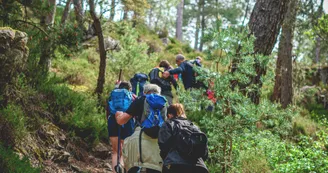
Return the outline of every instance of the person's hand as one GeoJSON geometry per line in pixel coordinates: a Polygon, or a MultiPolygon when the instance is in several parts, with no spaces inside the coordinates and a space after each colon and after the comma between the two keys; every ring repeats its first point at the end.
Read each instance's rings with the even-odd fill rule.
{"type": "Polygon", "coordinates": [[[168,78],[170,75],[171,74],[167,71],[165,71],[164,73],[163,71],[163,76],[164,78],[168,78]]]}
{"type": "Polygon", "coordinates": [[[116,120],[118,120],[116,119],[124,113],[121,111],[117,111],[115,115],[116,120]]]}

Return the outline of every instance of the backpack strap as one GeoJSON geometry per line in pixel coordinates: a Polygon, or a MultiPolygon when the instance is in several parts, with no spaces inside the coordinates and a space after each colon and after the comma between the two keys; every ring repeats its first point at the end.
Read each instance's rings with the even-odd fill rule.
{"type": "Polygon", "coordinates": [[[141,147],[142,142],[142,138],[143,128],[141,128],[139,136],[139,150],[140,158],[139,158],[141,163],[144,163],[142,157],[142,145],[141,147]]]}

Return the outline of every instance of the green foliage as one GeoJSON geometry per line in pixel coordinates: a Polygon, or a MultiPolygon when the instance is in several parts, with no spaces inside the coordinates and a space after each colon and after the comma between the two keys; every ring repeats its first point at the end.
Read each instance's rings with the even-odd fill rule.
{"type": "Polygon", "coordinates": [[[1,122],[1,124],[9,123],[9,126],[12,127],[13,133],[15,140],[21,140],[27,132],[27,128],[29,125],[27,122],[27,118],[22,109],[20,106],[12,104],[10,104],[5,108],[0,110],[0,114],[4,119],[5,122],[1,122]]]}
{"type": "Polygon", "coordinates": [[[90,95],[76,92],[64,85],[59,85],[54,83],[51,79],[49,82],[45,83],[42,87],[41,91],[47,94],[50,99],[52,99],[48,106],[49,111],[56,115],[56,120],[63,128],[68,130],[85,139],[87,142],[92,144],[97,142],[99,139],[106,140],[105,136],[107,136],[107,128],[105,118],[105,113],[97,109],[97,101],[95,97],[90,95]]]}
{"type": "Polygon", "coordinates": [[[236,148],[239,148],[240,150],[264,153],[272,170],[283,173],[286,172],[324,172],[327,170],[328,163],[326,151],[321,148],[327,144],[325,137],[328,134],[322,132],[323,138],[317,141],[310,137],[302,136],[300,137],[300,141],[297,145],[290,143],[286,141],[281,141],[278,137],[267,131],[263,131],[256,134],[252,133],[247,133],[243,135],[238,140],[236,148]]]}
{"type": "Polygon", "coordinates": [[[35,168],[31,167],[31,166],[28,159],[25,157],[22,159],[18,158],[20,157],[10,149],[3,147],[0,143],[0,169],[2,173],[23,173],[21,172],[28,173],[39,173],[40,171],[40,169],[35,168]]]}
{"type": "Polygon", "coordinates": [[[131,77],[136,72],[141,72],[148,73],[149,69],[153,68],[156,64],[157,59],[149,57],[147,54],[148,47],[146,43],[138,42],[139,34],[135,28],[133,28],[129,25],[122,25],[118,28],[123,34],[119,36],[120,43],[121,49],[119,52],[114,52],[109,55],[109,59],[111,66],[110,71],[113,72],[113,75],[118,74],[120,69],[124,69],[125,75],[131,77]]]}

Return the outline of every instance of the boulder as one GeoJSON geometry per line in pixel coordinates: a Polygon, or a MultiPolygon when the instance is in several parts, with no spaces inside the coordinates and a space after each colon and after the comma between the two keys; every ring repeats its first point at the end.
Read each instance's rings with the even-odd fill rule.
{"type": "Polygon", "coordinates": [[[162,43],[166,46],[170,44],[171,43],[170,39],[166,37],[167,38],[161,38],[162,43]]]}
{"type": "Polygon", "coordinates": [[[108,37],[106,38],[104,38],[104,43],[106,52],[107,51],[112,51],[116,50],[114,51],[119,51],[121,49],[119,43],[119,41],[117,40],[112,39],[114,38],[108,37]]]}
{"type": "MultiPolygon", "coordinates": [[[[28,38],[26,33],[15,30],[8,27],[0,27],[0,93],[5,95],[5,102],[11,97],[6,93],[11,93],[8,91],[14,88],[8,86],[15,86],[19,75],[24,69],[28,56],[30,50],[26,47],[28,38]]],[[[1,105],[5,103],[0,103],[1,105]]]]}

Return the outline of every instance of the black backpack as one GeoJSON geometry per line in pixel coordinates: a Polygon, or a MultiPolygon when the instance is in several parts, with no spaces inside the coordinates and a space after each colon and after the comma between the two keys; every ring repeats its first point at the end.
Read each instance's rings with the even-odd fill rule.
{"type": "Polygon", "coordinates": [[[144,86],[148,80],[148,76],[146,74],[142,73],[136,73],[133,78],[130,79],[130,82],[132,86],[132,92],[138,96],[142,96],[144,95],[143,90],[144,86]]]}
{"type": "Polygon", "coordinates": [[[155,84],[156,84],[162,88],[163,87],[169,87],[171,86],[170,82],[163,78],[162,77],[162,73],[166,70],[163,68],[154,68],[150,71],[149,75],[150,81],[150,83],[155,84]]]}
{"type": "Polygon", "coordinates": [[[194,125],[191,121],[187,120],[183,120],[173,119],[173,121],[177,123],[176,124],[178,129],[176,137],[177,150],[181,156],[187,159],[195,160],[199,158],[204,158],[205,160],[208,154],[208,141],[207,137],[204,133],[200,131],[198,127],[194,125]]]}

